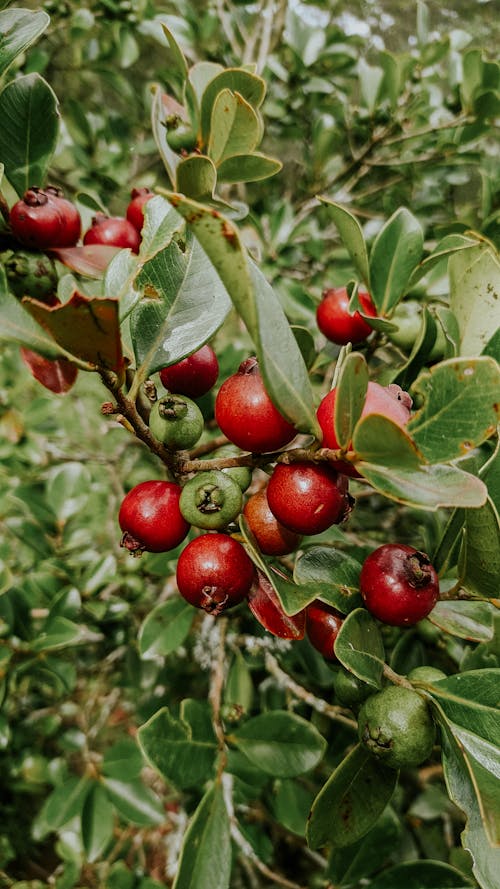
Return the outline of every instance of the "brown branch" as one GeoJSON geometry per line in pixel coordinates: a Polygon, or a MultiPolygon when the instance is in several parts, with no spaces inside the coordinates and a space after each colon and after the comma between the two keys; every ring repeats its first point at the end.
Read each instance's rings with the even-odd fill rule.
{"type": "Polygon", "coordinates": [[[336,705],[329,704],[324,700],[317,697],[292,679],[279,665],[275,657],[266,651],[265,660],[266,668],[278,681],[284,688],[288,690],[298,699],[306,703],[313,709],[331,719],[357,730],[357,722],[346,715],[349,711],[336,705]]]}
{"type": "Polygon", "coordinates": [[[227,757],[226,739],[221,717],[221,707],[225,668],[225,646],[227,627],[227,618],[218,618],[217,627],[219,631],[219,636],[217,648],[217,656],[212,665],[210,680],[209,699],[212,710],[212,721],[218,744],[219,754],[219,760],[217,774],[219,779],[226,767],[227,757]]]}

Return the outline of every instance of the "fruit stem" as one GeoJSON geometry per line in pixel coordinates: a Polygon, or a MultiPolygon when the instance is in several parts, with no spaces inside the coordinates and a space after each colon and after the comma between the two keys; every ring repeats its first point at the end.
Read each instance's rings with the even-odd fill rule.
{"type": "Polygon", "coordinates": [[[383,676],[387,679],[392,683],[409,689],[414,690],[412,683],[407,679],[394,671],[390,668],[388,664],[384,663],[383,668],[383,676]]]}

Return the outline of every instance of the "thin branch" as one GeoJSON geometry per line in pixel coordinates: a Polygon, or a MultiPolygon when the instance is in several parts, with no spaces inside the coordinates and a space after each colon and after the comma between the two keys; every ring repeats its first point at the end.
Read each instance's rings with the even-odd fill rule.
{"type": "Polygon", "coordinates": [[[219,753],[218,776],[222,775],[227,761],[227,752],[225,734],[221,716],[221,707],[225,668],[225,646],[227,627],[227,618],[219,618],[217,625],[219,633],[217,648],[217,655],[212,665],[210,681],[209,700],[212,710],[212,720],[218,744],[219,753]]]}
{"type": "Polygon", "coordinates": [[[385,662],[383,668],[383,673],[384,677],[394,684],[413,690],[414,690],[412,683],[408,681],[405,677],[393,671],[385,662]]]}
{"type": "Polygon", "coordinates": [[[266,668],[279,682],[282,686],[288,690],[298,699],[304,702],[317,712],[322,714],[333,720],[337,721],[354,729],[357,729],[357,723],[351,718],[346,715],[349,711],[341,707],[329,704],[325,701],[317,697],[311,692],[301,686],[280,667],[275,657],[266,651],[265,660],[266,668]]]}

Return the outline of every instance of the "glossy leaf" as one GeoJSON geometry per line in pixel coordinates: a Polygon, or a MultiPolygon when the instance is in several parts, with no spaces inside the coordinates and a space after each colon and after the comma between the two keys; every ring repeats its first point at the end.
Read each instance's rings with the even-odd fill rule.
{"type": "Polygon", "coordinates": [[[305,787],[298,781],[291,779],[282,779],[275,783],[273,799],[273,808],[275,817],[286,829],[299,836],[305,837],[307,818],[313,799],[313,795],[310,789],[305,787]]]}
{"type": "Polygon", "coordinates": [[[59,115],[57,98],[48,83],[38,74],[34,73],[18,77],[7,85],[0,94],[0,117],[2,124],[0,131],[0,156],[5,169],[5,175],[20,197],[34,183],[40,186],[45,185],[48,172],[56,146],[59,132],[59,115]]]}
{"type": "Polygon", "coordinates": [[[265,772],[276,777],[288,778],[303,774],[313,769],[321,760],[326,748],[326,742],[315,727],[308,721],[294,714],[285,711],[273,710],[259,715],[247,721],[231,736],[231,740],[237,747],[252,763],[265,772]]]}
{"type": "Polygon", "coordinates": [[[437,602],[429,616],[431,622],[446,632],[468,640],[480,642],[488,641],[494,637],[494,607],[484,602],[474,602],[458,600],[444,600],[437,602]]]}
{"type": "Polygon", "coordinates": [[[348,251],[350,256],[361,279],[369,289],[370,287],[370,277],[368,253],[361,226],[355,216],[346,208],[320,195],[319,199],[328,209],[331,217],[338,230],[343,243],[348,251]]]}
{"type": "Polygon", "coordinates": [[[360,679],[376,689],[381,688],[385,653],[383,641],[377,623],[364,608],[359,608],[350,613],[343,623],[334,644],[334,650],[338,659],[344,667],[360,679]]]}
{"type": "Polygon", "coordinates": [[[278,159],[270,157],[257,152],[242,154],[236,154],[226,158],[221,161],[218,167],[218,179],[222,182],[232,183],[243,182],[252,182],[262,180],[270,177],[279,172],[282,168],[282,163],[278,159]]]}
{"type": "Polygon", "coordinates": [[[418,447],[430,462],[444,462],[462,457],[493,434],[500,417],[500,406],[498,395],[500,388],[500,366],[488,356],[474,359],[449,359],[423,372],[415,382],[412,391],[424,400],[423,406],[412,416],[407,427],[418,447]]]}
{"type": "Polygon", "coordinates": [[[100,783],[94,782],[87,795],[81,813],[81,825],[83,845],[86,858],[90,863],[99,859],[104,852],[113,835],[114,821],[113,807],[105,790],[100,783]]]}
{"type": "Polygon", "coordinates": [[[379,315],[389,314],[406,292],[412,274],[419,262],[423,251],[423,234],[420,224],[406,208],[399,208],[379,232],[374,242],[370,257],[370,266],[371,296],[379,315]]]}
{"type": "Polygon", "coordinates": [[[33,11],[25,9],[12,9],[4,11],[0,14],[0,76],[4,73],[17,56],[24,52],[45,30],[50,22],[50,18],[46,12],[42,10],[33,11]]]}
{"type": "Polygon", "coordinates": [[[300,610],[293,617],[286,613],[282,607],[279,599],[266,575],[257,569],[256,576],[248,593],[247,600],[250,610],[258,622],[273,635],[285,639],[303,639],[305,632],[305,611],[300,610]]]}
{"type": "Polygon", "coordinates": [[[149,721],[139,728],[138,739],[144,754],[154,768],[158,770],[165,780],[180,788],[197,786],[211,776],[218,746],[212,741],[199,741],[193,738],[191,728],[185,723],[174,718],[166,706],[152,716],[149,721]]]}
{"type": "Polygon", "coordinates": [[[181,160],[177,167],[176,174],[176,187],[178,191],[195,200],[209,200],[213,197],[217,179],[217,172],[212,160],[204,155],[193,155],[181,160]]]}
{"type": "Polygon", "coordinates": [[[446,717],[451,721],[464,728],[472,731],[492,744],[500,748],[500,706],[498,692],[500,677],[500,669],[480,669],[457,674],[444,679],[433,682],[432,696],[439,704],[446,717]]]}
{"type": "Polygon", "coordinates": [[[481,480],[455,466],[443,465],[413,467],[387,466],[359,462],[355,466],[362,476],[368,480],[373,487],[383,495],[400,503],[431,511],[435,511],[441,507],[468,507],[475,508],[483,506],[487,497],[487,488],[481,480]]]}
{"type": "Polygon", "coordinates": [[[216,878],[217,889],[229,889],[231,870],[231,851],[230,824],[221,784],[217,783],[210,787],[203,797],[190,822],[184,838],[178,868],[172,889],[214,889],[214,878],[216,878]]]}
{"type": "Polygon", "coordinates": [[[75,383],[78,373],[78,369],[75,365],[64,359],[48,359],[29,349],[21,347],[21,356],[24,363],[29,369],[33,377],[47,389],[57,394],[64,394],[70,390],[75,383]]]}
{"type": "Polygon", "coordinates": [[[347,614],[362,603],[359,592],[359,576],[361,568],[360,563],[347,553],[331,546],[312,545],[308,547],[302,555],[296,561],[294,572],[294,578],[299,587],[303,585],[317,598],[330,605],[347,614]]]}
{"type": "Polygon", "coordinates": [[[172,363],[179,361],[205,343],[222,324],[230,308],[230,301],[226,290],[215,269],[197,240],[188,231],[184,242],[171,241],[166,247],[144,263],[135,281],[135,286],[144,290],[144,296],[132,312],[130,322],[131,333],[138,366],[143,366],[151,374],[172,363]]]}
{"type": "Polygon", "coordinates": [[[451,256],[449,266],[450,288],[450,305],[458,320],[460,331],[460,354],[466,356],[479,355],[490,339],[492,332],[500,326],[500,303],[498,296],[500,289],[500,258],[490,243],[484,242],[451,256]]]}
{"type": "Polygon", "coordinates": [[[55,341],[61,345],[65,352],[94,367],[113,371],[120,376],[123,371],[123,362],[118,315],[118,301],[112,299],[87,297],[76,291],[67,303],[49,307],[32,299],[25,299],[24,304],[34,319],[49,332],[55,341]]]}
{"type": "Polygon", "coordinates": [[[125,774],[122,780],[107,776],[103,778],[103,783],[112,802],[119,813],[128,821],[141,826],[159,825],[163,823],[165,819],[164,807],[161,799],[148,787],[144,784],[140,778],[129,780],[125,774]]]}
{"type": "Polygon", "coordinates": [[[314,801],[310,813],[306,836],[309,846],[314,849],[328,844],[338,848],[354,843],[368,832],[373,826],[385,808],[392,796],[397,782],[397,771],[386,766],[374,758],[358,744],[336,768],[314,801]]]}
{"type": "Polygon", "coordinates": [[[320,432],[313,407],[313,397],[307,371],[298,346],[277,296],[260,271],[247,257],[235,227],[217,212],[178,195],[167,194],[173,205],[184,218],[208,255],[244,322],[255,345],[260,369],[270,396],[288,420],[294,423],[298,430],[319,436],[320,432]]]}
{"type": "Polygon", "coordinates": [[[368,382],[368,367],[364,358],[360,353],[350,352],[343,361],[336,388],[334,416],[335,435],[340,448],[346,449],[351,441],[354,429],[361,415],[366,398],[368,382]]]}
{"type": "Polygon", "coordinates": [[[465,514],[465,534],[459,560],[461,578],[463,587],[476,596],[498,598],[498,578],[500,574],[500,449],[498,448],[481,473],[488,486],[488,502],[480,509],[469,511],[465,514]]]}
{"type": "Polygon", "coordinates": [[[260,77],[241,68],[227,68],[210,80],[203,93],[201,101],[201,129],[204,142],[208,141],[211,123],[213,107],[219,94],[224,90],[228,89],[234,93],[239,93],[245,101],[255,109],[260,107],[264,99],[266,88],[265,81],[260,77]]]}
{"type": "Polygon", "coordinates": [[[439,861],[425,860],[405,862],[389,869],[378,875],[370,883],[370,889],[408,889],[469,889],[472,885],[465,875],[447,863],[439,861]]]}
{"type": "Polygon", "coordinates": [[[365,462],[390,467],[400,467],[406,469],[418,469],[420,463],[425,461],[404,429],[385,416],[377,414],[369,414],[360,420],[354,433],[352,446],[358,457],[365,462]]]}
{"type": "Polygon", "coordinates": [[[258,116],[252,105],[248,102],[238,93],[234,93],[227,89],[223,89],[218,95],[213,105],[210,129],[210,135],[207,152],[216,165],[234,155],[244,155],[253,152],[259,143],[262,135],[262,127],[258,116]]]}
{"type": "Polygon", "coordinates": [[[177,595],[156,606],[146,617],[139,632],[139,649],[143,658],[148,660],[166,656],[177,649],[185,641],[193,622],[194,616],[193,607],[177,595]]]}

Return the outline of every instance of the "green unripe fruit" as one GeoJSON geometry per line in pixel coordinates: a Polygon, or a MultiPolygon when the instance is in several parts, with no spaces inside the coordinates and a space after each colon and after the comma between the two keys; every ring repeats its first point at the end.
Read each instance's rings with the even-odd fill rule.
{"type": "Polygon", "coordinates": [[[186,396],[173,394],[169,394],[156,401],[151,410],[149,421],[150,431],[156,439],[166,445],[169,449],[176,450],[187,449],[193,446],[199,440],[204,428],[204,421],[203,416],[197,404],[186,396]]]}
{"type": "Polygon", "coordinates": [[[361,707],[358,718],[358,734],[361,742],[371,754],[392,768],[416,767],[430,756],[435,741],[435,727],[427,704],[423,698],[413,690],[400,686],[390,686],[368,698],[361,707]]]}
{"type": "Polygon", "coordinates": [[[334,673],[333,686],[336,698],[340,704],[347,706],[361,704],[372,692],[372,688],[366,683],[359,679],[347,670],[341,668],[334,673]]]}
{"type": "Polygon", "coordinates": [[[197,140],[196,132],[188,125],[180,123],[177,127],[173,128],[167,129],[166,139],[169,146],[175,152],[185,151],[190,152],[196,148],[197,140]]]}
{"type": "MultiPolygon", "coordinates": [[[[236,481],[240,488],[244,493],[250,485],[252,480],[252,470],[250,467],[243,466],[239,467],[226,467],[222,471],[236,481]]],[[[229,444],[222,446],[214,451],[210,456],[212,458],[240,456],[242,452],[235,445],[229,444]]]]}
{"type": "Polygon", "coordinates": [[[49,296],[54,296],[57,290],[58,276],[54,262],[45,253],[23,250],[5,252],[1,258],[6,273],[9,289],[19,298],[26,296],[41,300],[49,296]]]}
{"type": "Polygon", "coordinates": [[[240,514],[242,506],[242,492],[236,481],[219,469],[198,473],[186,483],[182,491],[179,503],[180,510],[185,520],[196,527],[206,530],[220,530],[224,528],[240,514]]]}
{"type": "Polygon", "coordinates": [[[411,681],[431,682],[446,679],[447,677],[446,673],[439,669],[431,666],[421,666],[412,669],[408,675],[408,679],[411,681]]]}

